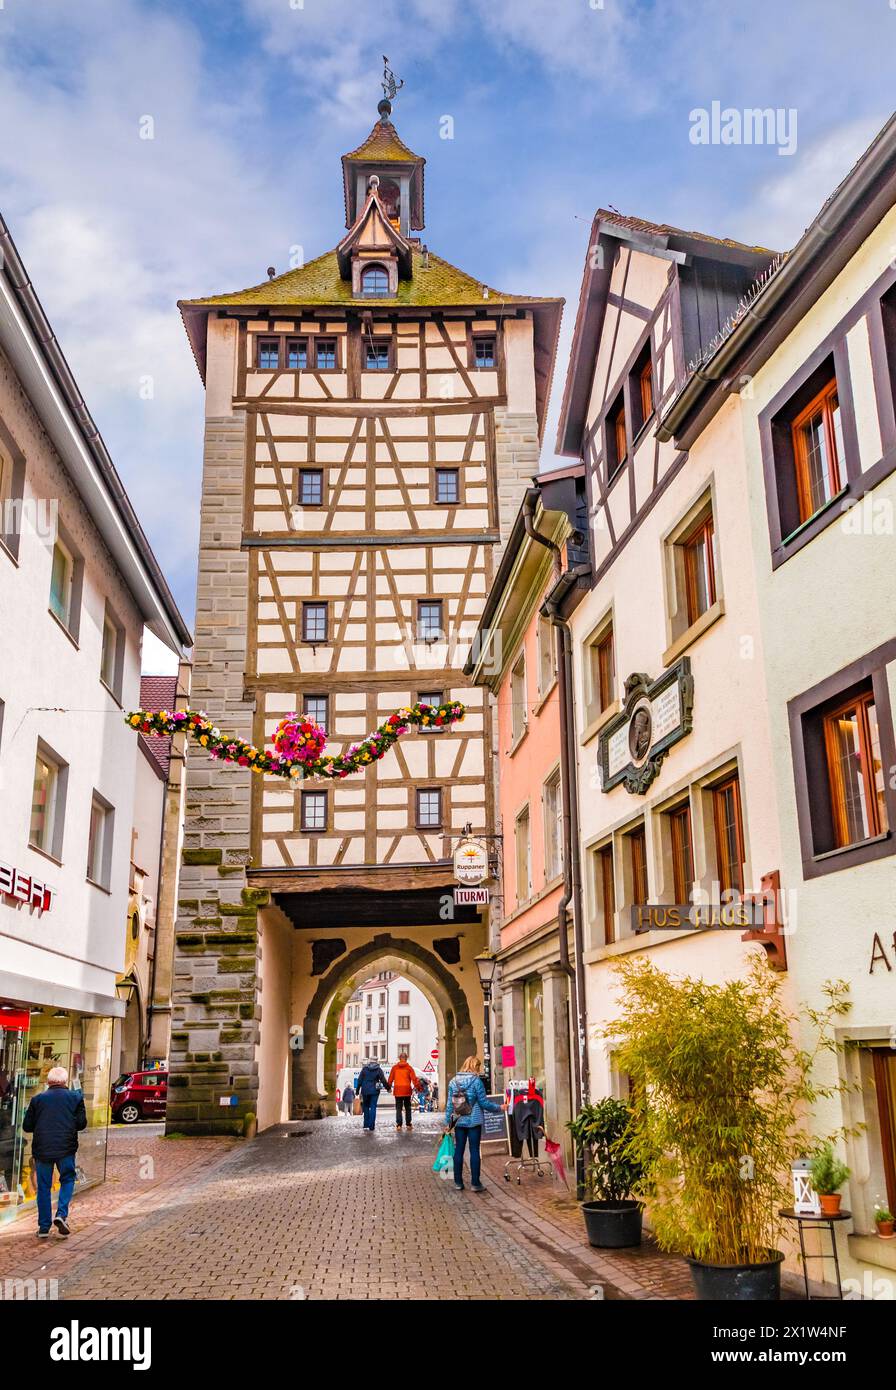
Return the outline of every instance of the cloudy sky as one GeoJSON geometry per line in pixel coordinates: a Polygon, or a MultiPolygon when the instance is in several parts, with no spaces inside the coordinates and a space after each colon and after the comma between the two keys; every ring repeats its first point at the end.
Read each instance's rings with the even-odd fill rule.
{"type": "Polygon", "coordinates": [[[556,413],[591,217],[597,205],[776,248],[789,247],[891,111],[896,0],[453,0],[30,0],[0,0],[0,207],[187,619],[193,614],[203,401],[175,301],[258,283],[271,263],[281,271],[297,243],[309,258],[337,244],[343,224],[340,155],[360,142],[375,121],[383,52],[404,82],[393,117],[404,140],[427,159],[427,242],[434,250],[502,290],[566,296],[568,303],[553,402],[556,413]],[[784,156],[773,146],[700,146],[690,141],[691,111],[715,103],[734,108],[774,107],[796,112],[796,151],[784,156]],[[441,139],[445,115],[453,118],[453,139],[441,139]]]}

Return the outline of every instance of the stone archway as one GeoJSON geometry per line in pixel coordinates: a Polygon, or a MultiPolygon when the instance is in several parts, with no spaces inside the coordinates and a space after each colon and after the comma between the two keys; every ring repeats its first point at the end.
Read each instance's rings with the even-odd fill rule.
{"type": "Polygon", "coordinates": [[[335,1081],[336,1031],[339,1015],[361,978],[374,973],[373,968],[393,969],[414,981],[426,996],[436,1016],[439,1039],[439,1077],[441,1094],[445,1095],[445,1076],[454,1072],[462,1059],[477,1050],[468,1001],[461,985],[436,955],[416,942],[382,933],[338,959],[321,979],[303,1020],[305,1048],[292,1056],[290,1115],[295,1119],[318,1118],[331,1111],[335,1081]],[[324,1037],[324,1090],[330,1094],[322,1096],[318,1082],[318,1043],[324,1037]]]}

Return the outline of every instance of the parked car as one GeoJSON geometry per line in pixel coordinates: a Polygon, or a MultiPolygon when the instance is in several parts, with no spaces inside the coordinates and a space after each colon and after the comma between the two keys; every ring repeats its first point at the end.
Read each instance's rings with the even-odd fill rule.
{"type": "Polygon", "coordinates": [[[166,1112],[168,1072],[153,1070],[125,1074],[113,1085],[111,1099],[111,1117],[113,1122],[134,1123],[141,1119],[163,1119],[166,1112]]]}

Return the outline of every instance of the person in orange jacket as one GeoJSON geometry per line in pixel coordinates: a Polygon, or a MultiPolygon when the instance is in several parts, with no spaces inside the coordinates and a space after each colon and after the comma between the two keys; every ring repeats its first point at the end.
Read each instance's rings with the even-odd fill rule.
{"type": "Polygon", "coordinates": [[[412,1131],[411,1096],[417,1085],[417,1076],[409,1063],[407,1053],[400,1053],[398,1062],[391,1069],[388,1080],[388,1086],[395,1097],[396,1129],[401,1130],[403,1115],[406,1119],[408,1132],[412,1131]]]}

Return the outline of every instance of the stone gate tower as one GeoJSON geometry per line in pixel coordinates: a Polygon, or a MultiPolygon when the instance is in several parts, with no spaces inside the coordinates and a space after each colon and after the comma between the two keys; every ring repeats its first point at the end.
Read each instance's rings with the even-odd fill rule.
{"type": "Polygon", "coordinates": [[[284,714],[303,709],[328,730],[330,752],[366,735],[395,709],[423,698],[461,699],[469,708],[465,722],[448,731],[409,733],[382,761],[339,783],[289,785],[189,752],[185,846],[176,945],[168,1126],[189,1133],[229,1132],[251,1111],[262,1125],[326,1110],[337,1018],[356,983],[387,963],[418,981],[436,1012],[443,1069],[481,1039],[482,1003],[473,957],[487,944],[487,923],[470,908],[449,909],[452,841],[466,825],[492,832],[491,712],[462,670],[500,550],[538,460],[562,301],[501,293],[439,257],[424,244],[424,160],[401,142],[385,100],[368,138],[342,161],[347,231],[332,251],[251,288],[180,303],[206,393],[206,422],[192,703],[225,728],[261,747],[284,714]]]}

